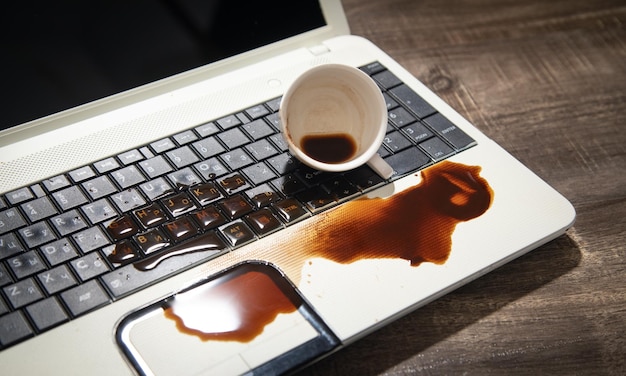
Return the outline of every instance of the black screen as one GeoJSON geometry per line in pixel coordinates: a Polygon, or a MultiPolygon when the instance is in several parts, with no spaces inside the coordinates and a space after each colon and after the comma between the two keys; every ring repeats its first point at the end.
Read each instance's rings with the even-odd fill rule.
{"type": "Polygon", "coordinates": [[[325,21],[317,0],[236,1],[232,0],[103,0],[75,1],[23,0],[3,5],[0,27],[3,53],[0,62],[3,94],[0,130],[129,89],[325,25],[325,21]]]}

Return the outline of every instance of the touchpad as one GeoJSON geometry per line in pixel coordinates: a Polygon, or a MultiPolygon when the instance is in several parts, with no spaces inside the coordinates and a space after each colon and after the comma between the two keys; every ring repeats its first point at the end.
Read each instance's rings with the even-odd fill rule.
{"type": "Polygon", "coordinates": [[[281,373],[310,361],[331,350],[339,343],[336,338],[307,304],[296,289],[276,268],[261,262],[251,262],[238,265],[182,291],[165,298],[129,315],[122,320],[117,330],[117,342],[139,374],[171,375],[206,374],[281,373]]]}

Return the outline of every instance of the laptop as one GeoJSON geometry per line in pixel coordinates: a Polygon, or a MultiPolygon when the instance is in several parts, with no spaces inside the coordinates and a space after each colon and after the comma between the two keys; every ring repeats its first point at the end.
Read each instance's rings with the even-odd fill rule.
{"type": "Polygon", "coordinates": [[[0,138],[0,369],[3,374],[181,375],[186,374],[284,374],[298,370],[564,233],[576,219],[572,204],[456,112],[377,46],[350,33],[340,0],[273,1],[271,10],[252,2],[180,1],[78,4],[14,4],[7,8],[4,25],[31,41],[9,41],[2,71],[9,74],[0,138]],[[290,155],[280,132],[280,100],[288,85],[309,68],[329,62],[358,67],[380,87],[388,107],[388,130],[378,153],[395,169],[390,179],[383,179],[366,166],[342,173],[323,173],[302,165],[290,155]]]}

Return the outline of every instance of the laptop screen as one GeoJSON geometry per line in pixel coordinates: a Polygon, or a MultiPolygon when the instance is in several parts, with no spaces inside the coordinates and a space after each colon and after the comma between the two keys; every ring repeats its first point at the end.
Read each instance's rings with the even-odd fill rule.
{"type": "Polygon", "coordinates": [[[318,0],[276,0],[269,2],[221,0],[139,0],[55,1],[37,0],[25,2],[10,2],[3,6],[0,25],[0,34],[3,39],[3,57],[0,61],[4,102],[0,125],[1,130],[129,89],[296,35],[326,25],[318,0]]]}

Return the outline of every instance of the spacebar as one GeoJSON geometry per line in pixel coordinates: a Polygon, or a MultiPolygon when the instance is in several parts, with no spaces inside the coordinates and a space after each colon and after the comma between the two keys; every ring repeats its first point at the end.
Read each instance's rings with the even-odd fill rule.
{"type": "Polygon", "coordinates": [[[227,247],[214,233],[209,232],[191,240],[169,248],[162,252],[158,260],[154,257],[123,266],[102,276],[102,280],[115,299],[119,298],[157,282],[167,277],[178,273],[193,266],[218,256],[227,251],[227,247]],[[144,267],[149,263],[154,263],[154,267],[148,268],[144,267]]]}

